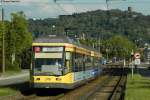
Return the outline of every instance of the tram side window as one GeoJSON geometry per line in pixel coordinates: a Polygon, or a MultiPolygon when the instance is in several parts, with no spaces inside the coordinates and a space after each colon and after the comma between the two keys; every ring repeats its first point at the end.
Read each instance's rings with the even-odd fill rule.
{"type": "Polygon", "coordinates": [[[70,52],[66,52],[66,54],[65,65],[68,71],[71,72],[71,64],[72,60],[71,62],[72,58],[72,53],[70,52]]]}
{"type": "Polygon", "coordinates": [[[92,60],[91,56],[85,56],[85,68],[86,70],[91,69],[93,65],[92,64],[92,60]]]}
{"type": "Polygon", "coordinates": [[[78,58],[79,62],[78,61],[79,64],[78,69],[79,67],[78,71],[82,71],[83,69],[83,54],[79,54],[79,60],[78,58]]]}
{"type": "Polygon", "coordinates": [[[90,57],[91,61],[91,64],[90,69],[93,69],[94,65],[95,67],[94,62],[94,57],[90,57]]]}
{"type": "Polygon", "coordinates": [[[73,72],[77,72],[78,70],[77,64],[77,60],[75,58],[74,61],[73,72]]]}
{"type": "Polygon", "coordinates": [[[76,65],[75,60],[75,53],[72,53],[72,57],[71,62],[72,66],[71,67],[72,72],[76,71],[75,70],[75,63],[76,65]]]}
{"type": "Polygon", "coordinates": [[[76,53],[75,56],[74,63],[75,61],[74,71],[76,72],[84,70],[83,69],[83,55],[81,54],[76,53]]]}
{"type": "Polygon", "coordinates": [[[78,62],[77,55],[78,54],[74,53],[74,72],[78,72],[78,62]]]}
{"type": "Polygon", "coordinates": [[[95,57],[94,59],[94,63],[95,67],[99,67],[100,61],[100,59],[95,57]]]}

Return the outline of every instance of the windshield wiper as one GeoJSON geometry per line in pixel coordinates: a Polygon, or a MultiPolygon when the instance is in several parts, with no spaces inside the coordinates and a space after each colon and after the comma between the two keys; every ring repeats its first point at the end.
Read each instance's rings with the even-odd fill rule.
{"type": "Polygon", "coordinates": [[[52,72],[37,72],[39,73],[34,73],[34,75],[38,75],[38,76],[42,75],[46,76],[47,75],[58,75],[52,72]]]}
{"type": "Polygon", "coordinates": [[[51,72],[36,72],[38,73],[33,73],[36,75],[55,75],[51,72]]]}

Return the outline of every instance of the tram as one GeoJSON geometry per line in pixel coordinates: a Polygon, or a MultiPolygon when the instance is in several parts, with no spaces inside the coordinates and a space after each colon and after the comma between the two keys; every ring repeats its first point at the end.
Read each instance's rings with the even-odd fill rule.
{"type": "Polygon", "coordinates": [[[32,87],[35,88],[57,88],[72,89],[91,80],[95,78],[99,75],[101,74],[102,70],[100,66],[100,60],[102,56],[99,52],[91,48],[83,46],[78,42],[74,40],[64,36],[58,36],[52,35],[54,36],[41,37],[36,39],[32,44],[32,49],[33,53],[32,60],[32,64],[30,70],[30,82],[32,87]]]}

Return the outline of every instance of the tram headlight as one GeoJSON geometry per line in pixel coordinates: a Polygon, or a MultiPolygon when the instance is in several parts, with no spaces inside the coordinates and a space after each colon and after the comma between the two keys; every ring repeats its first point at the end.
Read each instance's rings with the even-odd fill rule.
{"type": "Polygon", "coordinates": [[[37,81],[40,81],[40,78],[36,78],[37,81]]]}
{"type": "Polygon", "coordinates": [[[61,81],[63,79],[59,78],[56,78],[57,81],[61,81]]]}

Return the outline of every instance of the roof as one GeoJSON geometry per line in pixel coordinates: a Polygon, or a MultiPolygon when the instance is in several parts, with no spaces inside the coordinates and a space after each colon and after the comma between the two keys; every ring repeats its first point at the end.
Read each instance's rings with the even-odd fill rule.
{"type": "Polygon", "coordinates": [[[95,49],[84,45],[79,43],[77,39],[73,38],[71,38],[64,36],[50,35],[46,36],[45,36],[37,38],[32,42],[35,43],[68,43],[76,45],[79,47],[86,48],[86,49],[99,53],[97,52],[100,52],[95,49]]]}
{"type": "Polygon", "coordinates": [[[35,43],[73,43],[73,40],[72,40],[67,37],[63,36],[49,35],[50,36],[46,36],[40,37],[34,40],[35,43]]]}

